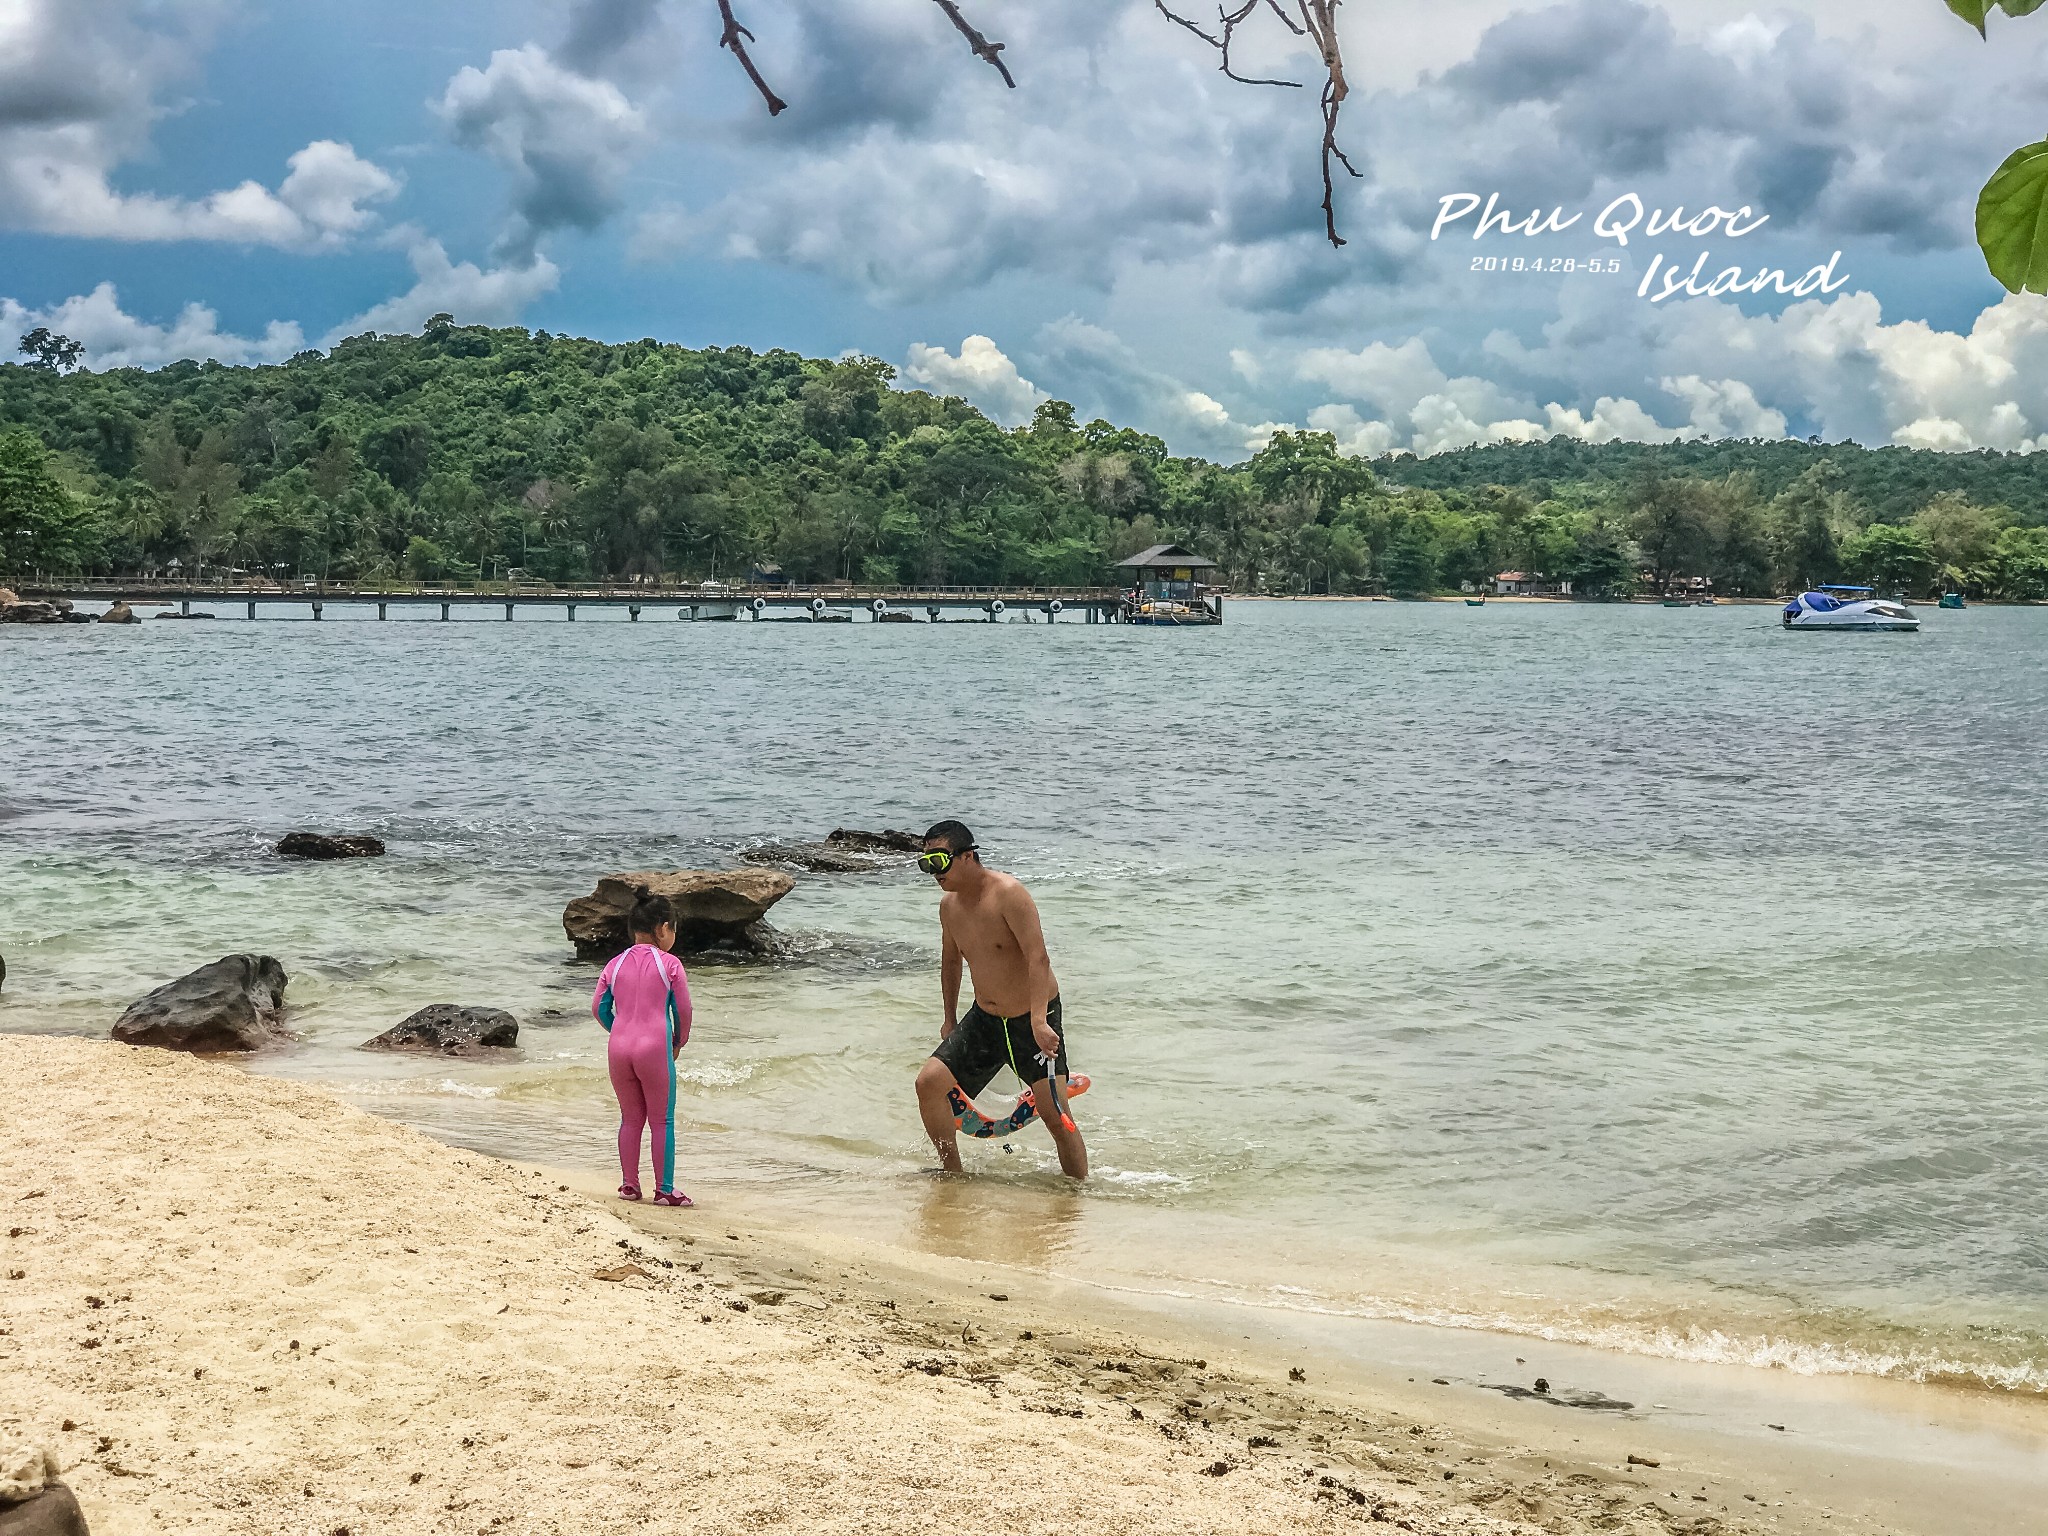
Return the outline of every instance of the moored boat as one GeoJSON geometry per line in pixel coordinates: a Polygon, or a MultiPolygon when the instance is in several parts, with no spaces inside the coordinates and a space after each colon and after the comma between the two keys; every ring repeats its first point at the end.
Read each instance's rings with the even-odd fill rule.
{"type": "Polygon", "coordinates": [[[1825,586],[1805,592],[1788,602],[1783,611],[1783,626],[1787,629],[1881,632],[1918,632],[1921,621],[1896,602],[1874,598],[1871,587],[1825,586]]]}

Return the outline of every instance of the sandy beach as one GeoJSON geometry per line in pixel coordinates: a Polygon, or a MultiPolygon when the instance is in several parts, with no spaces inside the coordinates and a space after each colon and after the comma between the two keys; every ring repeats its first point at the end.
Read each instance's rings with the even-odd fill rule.
{"type": "MultiPolygon", "coordinates": [[[[739,1211],[659,1212],[607,1202],[600,1190],[442,1145],[305,1087],[187,1056],[74,1039],[0,1035],[10,1106],[0,1137],[0,1437],[51,1446],[102,1536],[150,1531],[319,1532],[905,1531],[915,1529],[1292,1532],[1381,1523],[1416,1532],[1897,1531],[1883,1479],[1814,1450],[1764,1459],[1627,1421],[1446,1392],[1432,1380],[1401,1391],[1269,1359],[1191,1355],[1197,1341],[1035,1279],[998,1290],[974,1265],[910,1259],[749,1227],[739,1211]]],[[[1993,1503],[1983,1522],[1962,1513],[1944,1529],[2000,1528],[1993,1503]]]]}

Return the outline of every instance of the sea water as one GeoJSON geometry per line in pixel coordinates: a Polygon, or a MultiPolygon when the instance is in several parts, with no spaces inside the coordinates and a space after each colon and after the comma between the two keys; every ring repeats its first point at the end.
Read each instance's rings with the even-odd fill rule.
{"type": "Polygon", "coordinates": [[[1784,633],[1772,607],[1234,603],[1222,628],[1178,632],[1077,624],[691,625],[583,611],[577,622],[272,620],[0,631],[0,1028],[102,1034],[128,999],[223,952],[267,951],[289,968],[292,1042],[253,1061],[455,1142],[526,1160],[606,1170],[614,1122],[590,986],[561,933],[560,909],[609,870],[727,866],[749,845],[960,817],[1037,895],[1062,989],[1096,1179],[1065,1191],[1042,1130],[968,1148],[971,1184],[932,1178],[909,1082],[939,1034],[935,890],[914,871],[804,877],[772,916],[801,952],[783,963],[694,965],[697,1029],[682,1061],[681,1183],[705,1203],[1118,1285],[1257,1305],[1492,1327],[1658,1354],[2048,1391],[2048,826],[2048,611],[1923,609],[1919,636],[1784,633]],[[507,1007],[523,1022],[517,1058],[489,1063],[362,1054],[359,1043],[431,1001],[507,1007]],[[375,832],[389,857],[334,865],[285,864],[268,849],[292,828],[375,832]]]}

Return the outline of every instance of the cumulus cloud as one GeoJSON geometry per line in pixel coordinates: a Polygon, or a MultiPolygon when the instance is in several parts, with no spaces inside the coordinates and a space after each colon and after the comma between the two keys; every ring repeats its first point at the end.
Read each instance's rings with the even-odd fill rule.
{"type": "Polygon", "coordinates": [[[1029,420],[1039,405],[1052,397],[1020,374],[1016,365],[988,336],[972,335],[964,339],[957,356],[940,347],[914,342],[902,373],[906,381],[944,395],[956,395],[971,402],[998,422],[1015,427],[1029,420]]]}
{"type": "Polygon", "coordinates": [[[111,184],[113,170],[142,152],[160,109],[155,103],[162,90],[188,73],[225,5],[202,0],[170,9],[130,0],[11,0],[0,8],[0,227],[45,234],[134,241],[206,240],[314,251],[342,246],[376,220],[371,206],[397,194],[399,179],[338,141],[318,140],[289,157],[286,176],[275,190],[253,180],[196,199],[124,193],[111,184]]]}
{"type": "Polygon", "coordinates": [[[520,49],[495,51],[484,70],[467,65],[449,81],[437,108],[457,143],[490,155],[514,173],[515,221],[499,246],[502,254],[522,264],[532,259],[543,236],[563,228],[595,229],[621,206],[621,185],[632,161],[650,140],[646,117],[614,82],[567,67],[531,42],[520,49]]]}
{"type": "Polygon", "coordinates": [[[1551,327],[1548,346],[1528,348],[1496,334],[1486,350],[1505,370],[1538,383],[1513,386],[1478,375],[1450,375],[1422,339],[1356,350],[1305,348],[1292,358],[1297,375],[1342,397],[1310,412],[1310,425],[1336,434],[1346,451],[1373,455],[1395,449],[1424,454],[1485,442],[1535,440],[1559,434],[1587,441],[1672,441],[1693,436],[1783,438],[1800,419],[1827,437],[1955,451],[1979,448],[2030,452],[2048,448],[2048,297],[2011,294],[1981,313],[1966,333],[1948,332],[1915,318],[1887,324],[1876,296],[1861,292],[1795,303],[1779,314],[1746,315],[1726,304],[1699,299],[1667,310],[1636,305],[1603,326],[1586,313],[1568,313],[1551,327]],[[1535,392],[1602,375],[1641,378],[1650,405],[1627,393],[1600,394],[1585,406],[1535,392]]]}
{"type": "Polygon", "coordinates": [[[1180,451],[1199,451],[1233,461],[1264,446],[1280,424],[1268,421],[1252,425],[1236,419],[1223,403],[1175,375],[1145,361],[1138,352],[1114,332],[1071,315],[1042,327],[1036,339],[1038,372],[1056,371],[1062,380],[1062,389],[1085,416],[1102,416],[1122,424],[1140,424],[1177,445],[1180,451]]]}
{"type": "Polygon", "coordinates": [[[524,263],[484,268],[473,262],[453,262],[440,241],[409,230],[396,233],[411,240],[408,255],[416,280],[409,290],[379,304],[335,329],[328,337],[329,344],[346,336],[370,332],[409,332],[417,329],[435,313],[448,312],[461,324],[503,325],[516,321],[533,302],[557,289],[561,270],[542,256],[524,263]]]}
{"type": "Polygon", "coordinates": [[[215,360],[228,365],[275,363],[305,348],[304,334],[296,323],[273,321],[259,338],[222,332],[216,312],[198,303],[188,305],[169,326],[156,326],[124,312],[114,285],[104,282],[88,294],[75,296],[44,309],[30,309],[10,298],[0,298],[0,332],[12,334],[42,325],[85,345],[85,365],[97,370],[131,367],[152,368],[183,359],[215,360]]]}

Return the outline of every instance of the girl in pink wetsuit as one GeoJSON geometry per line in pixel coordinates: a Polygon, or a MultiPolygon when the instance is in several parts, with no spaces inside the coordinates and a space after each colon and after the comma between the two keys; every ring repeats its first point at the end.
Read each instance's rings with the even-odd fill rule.
{"type": "Polygon", "coordinates": [[[621,1109],[618,1149],[623,1181],[618,1194],[625,1200],[641,1199],[638,1171],[643,1126],[650,1134],[650,1153],[656,1177],[655,1205],[687,1207],[694,1203],[674,1187],[676,1057],[689,1038],[692,1010],[685,969],[670,952],[676,936],[672,910],[665,896],[645,896],[635,905],[628,920],[635,945],[606,965],[592,1002],[593,1016],[608,1030],[608,1071],[621,1109]]]}

